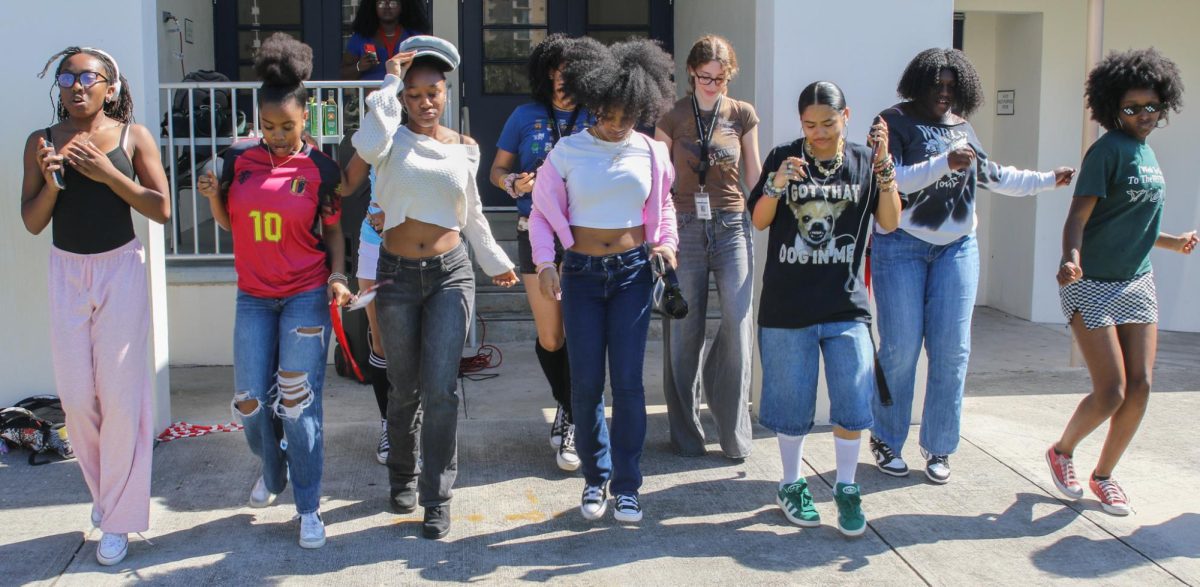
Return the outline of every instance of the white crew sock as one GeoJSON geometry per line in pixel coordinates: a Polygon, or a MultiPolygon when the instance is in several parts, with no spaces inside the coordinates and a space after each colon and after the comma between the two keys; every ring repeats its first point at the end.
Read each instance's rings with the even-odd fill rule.
{"type": "Polygon", "coordinates": [[[854,483],[856,470],[858,463],[858,459],[861,443],[861,437],[853,439],[844,439],[835,436],[836,477],[838,483],[850,484],[854,483]]]}
{"type": "Polygon", "coordinates": [[[803,478],[803,449],[806,436],[791,436],[779,433],[777,438],[783,470],[783,476],[780,486],[789,485],[803,478]]]}

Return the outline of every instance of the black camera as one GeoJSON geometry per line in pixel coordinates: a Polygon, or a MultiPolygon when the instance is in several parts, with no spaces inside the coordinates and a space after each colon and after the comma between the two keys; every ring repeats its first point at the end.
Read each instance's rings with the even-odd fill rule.
{"type": "Polygon", "coordinates": [[[689,309],[680,287],[675,270],[666,263],[661,256],[654,256],[652,260],[653,267],[659,278],[654,291],[654,304],[657,311],[667,317],[674,319],[683,319],[688,315],[689,309]]]}

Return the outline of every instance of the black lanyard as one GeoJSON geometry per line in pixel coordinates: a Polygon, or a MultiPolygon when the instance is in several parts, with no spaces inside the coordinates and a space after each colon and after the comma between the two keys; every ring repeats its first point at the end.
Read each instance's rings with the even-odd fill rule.
{"type": "Polygon", "coordinates": [[[692,99],[693,110],[700,147],[699,185],[702,191],[706,183],[706,178],[709,167],[709,151],[721,105],[722,105],[723,95],[718,95],[714,107],[711,121],[706,132],[703,126],[697,98],[693,92],[692,99]]]}
{"type": "Polygon", "coordinates": [[[550,106],[545,107],[549,118],[549,125],[552,132],[554,145],[564,136],[569,136],[574,133],[576,124],[581,108],[577,105],[572,112],[567,124],[565,134],[560,130],[555,110],[550,106]]]}

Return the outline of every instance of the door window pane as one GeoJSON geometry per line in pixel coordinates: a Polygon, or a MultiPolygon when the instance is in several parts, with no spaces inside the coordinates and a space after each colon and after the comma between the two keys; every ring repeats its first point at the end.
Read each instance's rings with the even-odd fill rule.
{"type": "Polygon", "coordinates": [[[516,30],[487,30],[484,34],[484,56],[486,60],[527,59],[533,48],[547,37],[546,29],[518,29],[516,30]]]}
{"type": "MultiPolygon", "coordinates": [[[[297,39],[301,38],[299,31],[264,31],[242,30],[237,32],[238,40],[238,58],[240,63],[248,63],[253,61],[256,55],[261,42],[278,32],[283,32],[297,39]]],[[[250,76],[245,76],[243,70],[243,77],[240,78],[241,81],[254,81],[258,79],[254,74],[251,67],[250,76]]]]}
{"type": "Polygon", "coordinates": [[[238,23],[242,26],[254,26],[258,25],[271,26],[289,25],[299,27],[301,20],[301,3],[297,0],[238,0],[238,23]]]}
{"type": "Polygon", "coordinates": [[[620,25],[649,26],[649,0],[605,0],[601,1],[593,0],[588,2],[588,26],[620,25]]]}
{"type": "Polygon", "coordinates": [[[587,36],[591,37],[607,45],[633,38],[648,38],[649,34],[647,30],[592,30],[587,33],[587,36]]]}
{"type": "Polygon", "coordinates": [[[547,25],[547,0],[483,0],[483,25],[547,25]]]}
{"type": "Polygon", "coordinates": [[[527,64],[521,63],[519,64],[490,64],[484,65],[484,92],[488,94],[528,94],[530,90],[528,79],[527,64]]]}

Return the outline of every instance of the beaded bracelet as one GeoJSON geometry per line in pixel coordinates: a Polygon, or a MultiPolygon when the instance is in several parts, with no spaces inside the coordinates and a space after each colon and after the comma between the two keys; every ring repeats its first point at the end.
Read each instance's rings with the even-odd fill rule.
{"type": "Polygon", "coordinates": [[[334,272],[330,274],[327,280],[327,284],[331,284],[336,281],[340,281],[344,284],[348,284],[348,280],[347,276],[338,272],[334,272]]]}
{"type": "Polygon", "coordinates": [[[521,194],[517,193],[515,186],[519,174],[515,173],[511,173],[504,176],[503,181],[505,191],[514,199],[521,197],[521,194]]]}
{"type": "Polygon", "coordinates": [[[763,195],[774,199],[778,199],[786,193],[787,188],[776,188],[773,181],[776,174],[776,172],[770,172],[768,174],[763,187],[763,195]]]}

